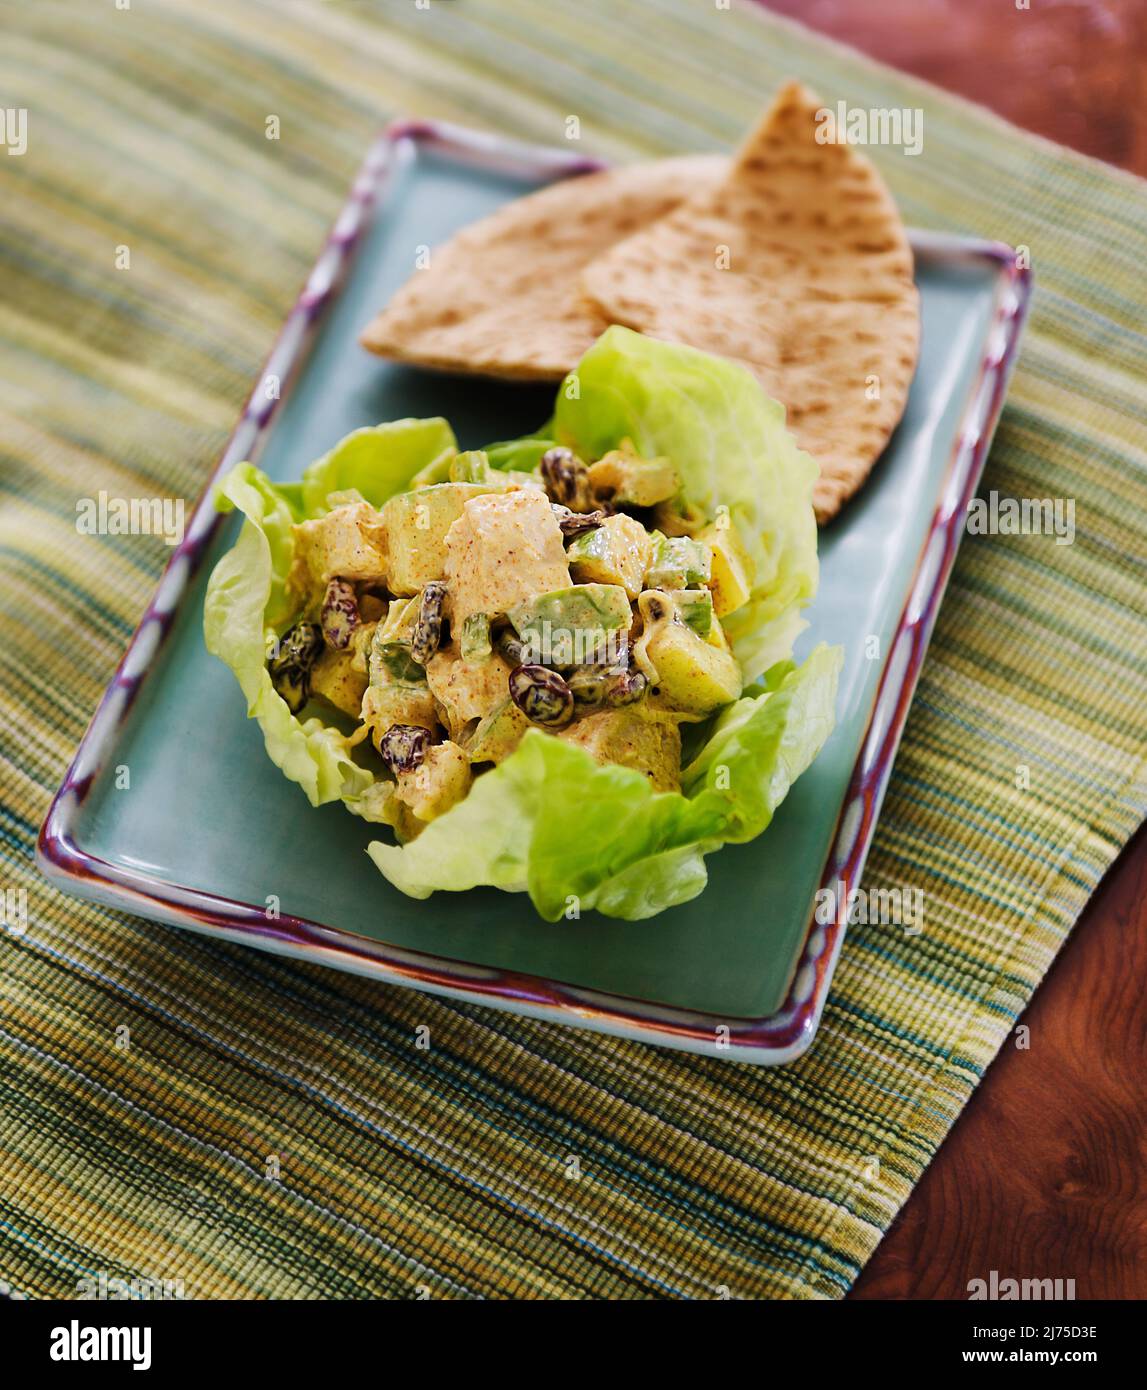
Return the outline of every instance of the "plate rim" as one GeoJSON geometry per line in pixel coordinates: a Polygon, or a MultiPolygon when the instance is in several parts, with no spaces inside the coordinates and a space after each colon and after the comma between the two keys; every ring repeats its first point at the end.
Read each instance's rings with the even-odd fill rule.
{"type": "MultiPolygon", "coordinates": [[[[70,894],[202,933],[443,996],[651,1044],[761,1065],[780,1065],[801,1056],[816,1034],[846,930],[841,920],[819,925],[812,912],[781,1007],[765,1017],[736,1018],[691,1010],[404,948],[288,914],[269,920],[264,908],[151,877],[85,851],[76,836],[76,819],[150,671],[223,519],[212,504],[216,485],[234,463],[257,455],[276,413],[307,357],[324,309],[342,285],[365,230],[410,162],[421,150],[527,181],[553,182],[608,167],[604,161],[436,120],[400,119],[388,125],[370,145],[347,198],[262,367],[231,435],[198,498],[185,534],[173,553],[56,791],[37,837],[35,863],[48,881],[70,894]],[[282,385],[276,394],[264,390],[271,376],[282,385]]],[[[921,667],[1010,380],[1031,298],[1032,272],[1005,243],[911,229],[915,255],[992,265],[997,278],[992,318],[984,337],[980,363],[962,412],[927,533],[920,546],[908,592],[892,638],[819,882],[837,889],[841,902],[859,884],[921,667]]]]}

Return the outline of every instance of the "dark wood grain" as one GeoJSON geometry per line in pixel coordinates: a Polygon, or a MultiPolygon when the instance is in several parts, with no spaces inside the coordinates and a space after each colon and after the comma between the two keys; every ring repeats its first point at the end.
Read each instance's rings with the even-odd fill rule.
{"type": "MultiPolygon", "coordinates": [[[[1077,1298],[1147,1298],[1147,828],[1143,829],[1114,865],[1021,1021],[1030,1031],[1030,1049],[1006,1045],[851,1293],[854,1298],[967,1298],[969,1280],[991,1277],[1073,1279],[1077,1298]]],[[[765,0],[768,7],[982,104],[1031,131],[1141,174],[1147,174],[1147,3],[1143,0],[1035,0],[1023,11],[1010,0],[765,0]]]]}
{"type": "Polygon", "coordinates": [[[967,1298],[969,1280],[990,1277],[1074,1279],[1076,1298],[1147,1298],[1147,831],[1145,827],[1126,849],[1091,902],[1020,1022],[1031,1032],[1027,1049],[1006,1045],[850,1294],[859,1298],[967,1298]]]}
{"type": "Polygon", "coordinates": [[[1018,9],[1014,0],[763,0],[767,8],[789,16],[887,62],[987,106],[1017,124],[1053,140],[1142,174],[1147,174],[1147,4],[1142,0],[1030,0],[1029,9],[1018,9]]]}

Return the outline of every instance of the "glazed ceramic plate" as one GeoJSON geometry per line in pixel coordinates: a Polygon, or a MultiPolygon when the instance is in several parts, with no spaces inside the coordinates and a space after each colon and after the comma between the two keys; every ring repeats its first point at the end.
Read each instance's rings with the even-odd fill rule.
{"type": "MultiPolygon", "coordinates": [[[[38,858],[45,875],[69,892],[166,922],[384,980],[553,1021],[749,1062],[779,1063],[800,1055],[814,1036],[844,932],[839,924],[817,925],[811,911],[820,884],[857,885],[925,649],[1005,391],[1030,287],[1008,247],[919,234],[914,236],[923,318],[923,350],[904,419],[863,492],[821,536],[822,579],[797,658],[822,639],[845,648],[836,732],[759,840],[709,855],[710,886],[699,898],[645,922],[626,923],[595,915],[553,925],[538,919],[526,897],[481,890],[411,901],[383,880],[364,853],[368,841],[388,832],[333,805],[316,810],[271,764],[230,671],[205,652],[201,630],[204,587],[213,563],[235,541],[238,521],[216,516],[205,493],[40,831],[38,858]],[[116,768],[130,768],[130,790],[117,789],[116,768]]],[[[416,253],[534,186],[594,167],[565,153],[530,149],[445,126],[404,124],[388,131],[372,149],[345,208],[266,366],[215,476],[252,457],[276,480],[289,481],[351,429],[402,416],[445,415],[465,448],[527,432],[547,418],[554,389],[456,378],[383,363],[357,346],[357,333],[411,271],[416,253]],[[284,383],[279,400],[265,386],[270,376],[284,383]]]]}

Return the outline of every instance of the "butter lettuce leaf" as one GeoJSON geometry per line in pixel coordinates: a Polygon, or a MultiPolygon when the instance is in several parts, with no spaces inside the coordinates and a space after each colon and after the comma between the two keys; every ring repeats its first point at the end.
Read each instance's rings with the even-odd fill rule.
{"type": "Polygon", "coordinates": [[[642,457],[668,456],[681,478],[685,499],[712,521],[726,506],[753,564],[751,603],[729,618],[725,626],[748,681],[791,654],[793,642],[804,625],[799,612],[815,595],[818,581],[817,533],[811,498],[818,469],[812,457],[800,450],[786,427],[783,407],[766,396],[756,379],[742,366],[688,347],[668,344],[616,325],[603,333],[559,389],[551,428],[558,441],[594,459],[629,440],[642,457]]]}
{"type": "Polygon", "coordinates": [[[245,518],[237,544],[220,559],[209,580],[204,609],[204,636],[207,649],[231,667],[246,699],[248,716],[259,721],[268,755],[290,780],[300,785],[313,806],[341,799],[351,810],[369,820],[383,820],[390,786],[357,761],[345,733],[317,717],[298,719],[274,689],[266,664],[271,645],[296,617],[286,583],[293,553],[292,525],[327,512],[330,493],[354,490],[376,507],[407,487],[415,474],[455,447],[453,432],[443,419],[407,419],[353,432],[307,469],[300,484],[276,486],[250,463],[239,463],[218,486],[215,503],[221,511],[239,510],[245,518]]]}
{"type": "Polygon", "coordinates": [[[512,471],[531,472],[537,467],[543,454],[555,445],[555,441],[550,437],[528,436],[516,440],[500,441],[483,446],[491,467],[499,471],[512,471]]]}
{"type": "Polygon", "coordinates": [[[684,771],[683,793],[654,791],[643,773],[615,765],[600,766],[582,749],[531,729],[514,755],[476,780],[468,797],[404,847],[373,841],[367,851],[387,879],[410,896],[422,898],[437,890],[460,890],[483,884],[513,891],[526,889],[541,917],[555,922],[574,909],[630,919],[646,918],[695,897],[707,884],[705,856],[725,843],[749,840],[765,830],[791,785],[813,760],[831,732],[841,651],[821,645],[799,667],[788,661],[770,671],[767,680],[723,712],[703,750],[684,771]]]}
{"type": "MultiPolygon", "coordinates": [[[[681,475],[684,500],[713,519],[727,506],[753,564],[751,601],[723,621],[749,683],[742,697],[709,722],[689,729],[681,792],[655,792],[643,773],[615,765],[599,766],[585,750],[533,729],[505,762],[477,777],[468,796],[406,845],[376,839],[367,852],[390,883],[415,898],[482,885],[528,893],[541,917],[558,921],[574,907],[626,919],[646,918],[697,896],[707,884],[706,856],[725,843],[749,840],[764,830],[795,779],[815,757],[832,730],[840,651],[821,646],[797,667],[790,655],[817,582],[816,529],[810,500],[815,467],[786,431],[783,413],[743,367],[611,327],[561,386],[553,418],[532,436],[486,447],[496,468],[529,469],[554,441],[593,459],[629,440],[642,456],[668,455],[681,475]]],[[[446,476],[458,444],[444,419],[405,420],[353,432],[309,468],[298,485],[275,486],[250,464],[238,465],[219,487],[218,504],[245,516],[237,545],[220,560],[209,582],[204,619],[205,642],[234,672],[275,764],[316,804],[337,800],[369,821],[391,822],[393,786],[340,729],[315,717],[298,719],[275,692],[265,665],[269,646],[297,617],[286,583],[293,552],[292,525],[329,511],[334,493],[357,493],[376,506],[412,486],[446,476]]]]}
{"type": "Polygon", "coordinates": [[[409,489],[416,474],[424,470],[445,473],[457,444],[452,429],[443,418],[409,418],[356,430],[342,439],[332,450],[307,468],[302,478],[301,503],[306,518],[316,517],[328,510],[327,499],[330,493],[356,490],[371,506],[380,507],[393,495],[409,489]]]}

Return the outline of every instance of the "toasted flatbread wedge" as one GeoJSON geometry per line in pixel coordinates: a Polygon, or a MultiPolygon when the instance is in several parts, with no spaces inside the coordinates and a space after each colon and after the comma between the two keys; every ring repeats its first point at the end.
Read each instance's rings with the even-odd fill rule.
{"type": "Polygon", "coordinates": [[[742,361],[787,409],[789,424],[799,442],[821,465],[814,501],[819,521],[828,520],[862,484],[903,413],[919,350],[919,309],[911,249],[896,205],[872,163],[849,145],[818,142],[815,114],[822,103],[798,82],[784,86],[720,184],[694,196],[595,260],[583,274],[583,286],[605,320],[742,361]]]}
{"type": "Polygon", "coordinates": [[[602,252],[663,216],[682,200],[716,186],[729,167],[727,159],[717,156],[693,156],[622,167],[570,179],[511,203],[431,251],[429,267],[415,273],[362,335],[362,345],[382,356],[444,370],[522,379],[555,380],[562,378],[610,323],[581,293],[581,271],[602,252]]]}

